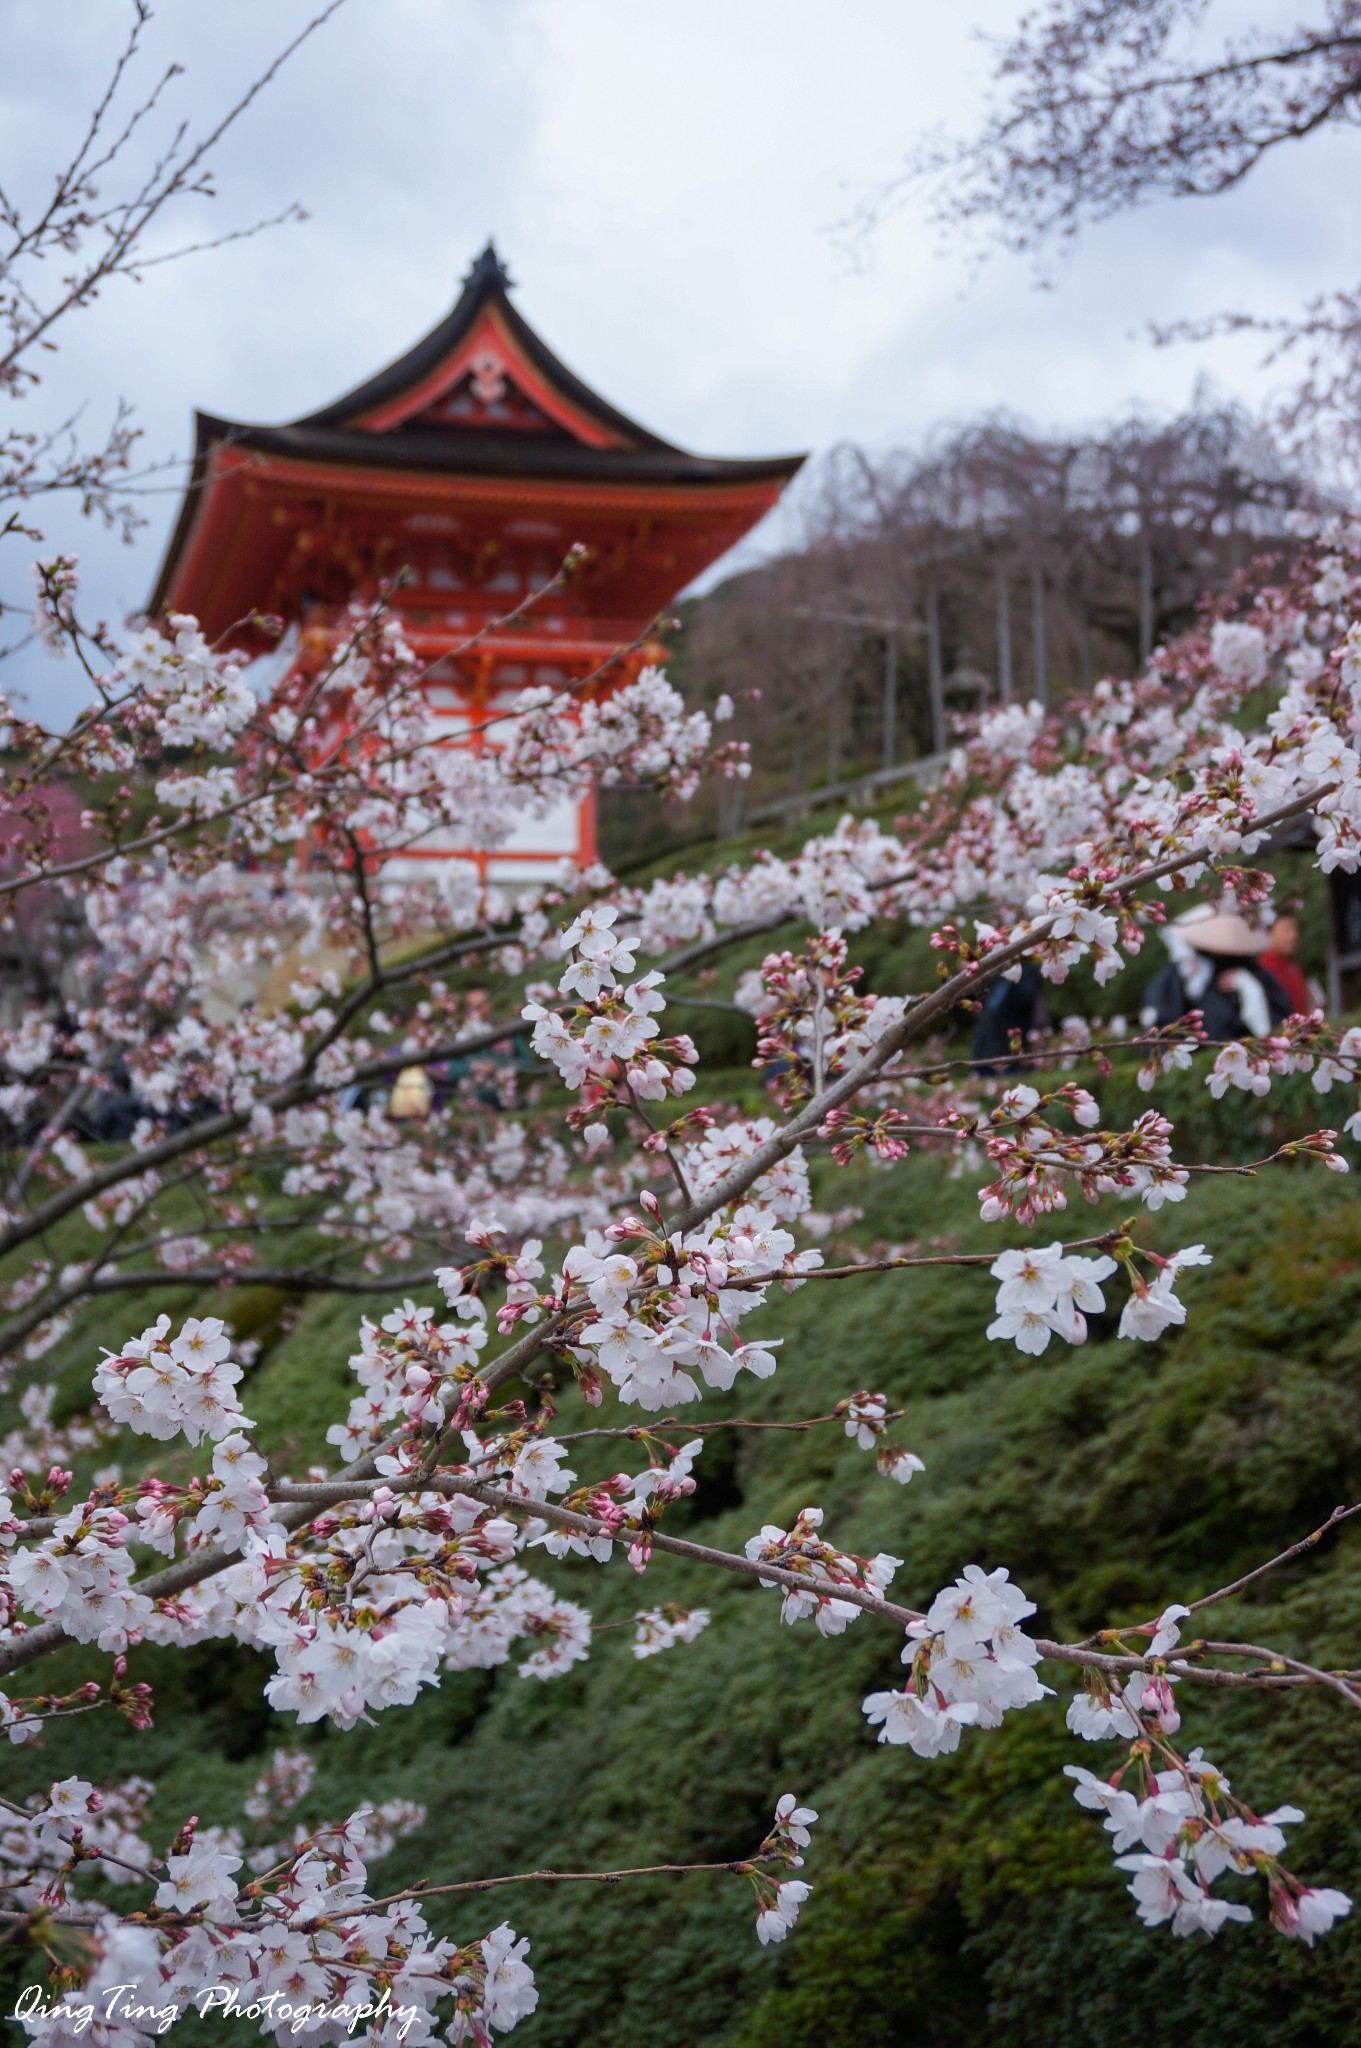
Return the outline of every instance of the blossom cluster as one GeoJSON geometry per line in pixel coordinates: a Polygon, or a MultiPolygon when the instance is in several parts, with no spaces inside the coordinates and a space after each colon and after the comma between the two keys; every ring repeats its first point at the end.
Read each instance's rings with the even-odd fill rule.
{"type": "Polygon", "coordinates": [[[360,1348],[348,1361],[361,1390],[352,1400],[345,1422],[330,1425],[326,1437],[348,1458],[356,1457],[398,1426],[418,1425],[444,1408],[474,1374],[479,1354],[488,1341],[485,1306],[478,1297],[464,1290],[458,1269],[441,1269],[443,1288],[458,1321],[437,1322],[433,1311],[408,1300],[375,1323],[368,1318],[362,1319],[360,1348]]]}
{"type": "Polygon", "coordinates": [[[703,1608],[683,1609],[669,1604],[663,1607],[638,1612],[635,1616],[636,1631],[632,1649],[633,1657],[640,1660],[654,1656],[680,1642],[692,1643],[708,1624],[710,1619],[709,1611],[703,1608]]]}
{"type": "Polygon", "coordinates": [[[862,1709],[884,1743],[910,1746],[919,1756],[930,1757],[956,1750],[963,1726],[997,1727],[1008,1710],[1037,1702],[1048,1692],[1034,1674],[1041,1654],[1019,1625],[1036,1608],[1011,1581],[1005,1567],[987,1574],[972,1564],[955,1583],[938,1594],[922,1620],[909,1623],[902,1661],[911,1667],[909,1681],[902,1691],[879,1691],[866,1697],[862,1709]]]}
{"type": "Polygon", "coordinates": [[[925,1470],[924,1461],[887,1438],[889,1411],[887,1397],[881,1393],[861,1390],[844,1404],[845,1434],[863,1449],[875,1451],[877,1469],[885,1476],[905,1486],[914,1474],[925,1470]]]}
{"type": "MultiPolygon", "coordinates": [[[[1105,1255],[1096,1257],[1070,1252],[1057,1242],[1047,1247],[1003,1252],[992,1264],[989,1272],[997,1280],[996,1315],[985,1334],[993,1341],[1012,1341],[1023,1354],[1041,1355],[1055,1333],[1073,1345],[1087,1341],[1087,1315],[1103,1313],[1106,1305],[1100,1284],[1117,1271],[1117,1260],[1105,1255]]],[[[1118,1336],[1152,1341],[1186,1321],[1186,1308],[1173,1290],[1181,1270],[1212,1262],[1203,1245],[1192,1245],[1164,1258],[1149,1251],[1143,1254],[1156,1269],[1150,1282],[1137,1271],[1131,1253],[1124,1256],[1133,1291],[1121,1312],[1118,1336]]]]}
{"type": "Polygon", "coordinates": [[[692,1069],[697,1056],[692,1042],[685,1036],[659,1041],[655,1019],[665,1006],[659,990],[663,977],[655,971],[623,985],[618,976],[632,973],[636,963],[633,948],[613,930],[618,911],[608,906],[586,908],[564,932],[560,946],[569,959],[558,980],[557,995],[580,998],[570,1019],[557,1006],[533,1000],[522,1011],[533,1027],[533,1050],[554,1063],[567,1087],[578,1091],[590,1083],[589,1106],[598,1112],[610,1101],[655,1102],[686,1092],[695,1085],[692,1069]]]}
{"type": "MultiPolygon", "coordinates": [[[[152,1603],[134,1586],[134,1561],[128,1544],[137,1530],[126,1513],[93,1497],[56,1518],[51,1534],[28,1547],[16,1547],[0,1557],[0,1609],[11,1622],[20,1609],[56,1625],[74,1640],[114,1653],[126,1651],[131,1639],[150,1625],[152,1603]]],[[[9,1496],[0,1492],[0,1526],[11,1520],[9,1496]]],[[[12,1533],[0,1543],[14,1544],[12,1533]]]]}
{"type": "Polygon", "coordinates": [[[727,1231],[707,1230],[677,1241],[638,1231],[630,1233],[639,1257],[610,1249],[609,1239],[624,1234],[621,1224],[573,1249],[564,1262],[564,1280],[590,1303],[592,1314],[575,1329],[575,1355],[588,1372],[597,1370],[611,1380],[623,1399],[651,1412],[698,1400],[700,1383],[726,1391],[743,1370],[762,1380],[775,1372],[777,1341],[743,1342],[736,1325],[761,1305],[764,1289],[731,1285],[753,1275],[766,1280],[794,1255],[795,1239],[754,1208],[742,1208],[727,1231]]]}
{"type": "Polygon", "coordinates": [[[1089,1137],[1066,1133],[1051,1121],[1051,1104],[1065,1106],[1078,1126],[1089,1130],[1100,1122],[1099,1106],[1088,1091],[1068,1082],[1049,1097],[1024,1083],[1007,1088],[985,1124],[955,1112],[951,1120],[963,1131],[981,1136],[996,1177],[980,1191],[980,1214],[985,1223],[1011,1216],[1030,1224],[1040,1215],[1066,1208],[1070,1185],[1092,1203],[1103,1195],[1131,1190],[1150,1212],[1184,1199],[1188,1175],[1171,1160],[1172,1125],[1154,1110],[1144,1113],[1127,1132],[1105,1132],[1089,1137]]]}
{"type": "Polygon", "coordinates": [[[257,2034],[289,2038],[308,2026],[308,2015],[332,2014],[333,2038],[344,2038],[362,2023],[374,2044],[431,2040],[444,2005],[448,2039],[488,2044],[493,2030],[508,2032],[537,2007],[537,1988],[525,1957],[529,1944],[504,1924],[465,1947],[431,1933],[421,1908],[409,1894],[377,1906],[367,1888],[368,1865],[385,1851],[366,1810],[299,1838],[245,1888],[239,1876],[243,1861],[239,1831],[183,1826],[165,1853],[157,1856],[140,1831],[150,1787],[136,1781],[104,1795],[84,1780],[66,1779],[0,1837],[0,1860],[23,1868],[13,1896],[32,1910],[76,1903],[75,1876],[92,1865],[116,1888],[152,1882],[151,1919],[129,1920],[91,1898],[80,1898],[87,1959],[84,1985],[76,1999],[27,2000],[17,2011],[26,2034],[47,2048],[73,2048],[86,2034],[92,2009],[111,2048],[140,2048],[162,2032],[166,2010],[255,2020],[257,2034]]]}
{"type": "Polygon", "coordinates": [[[811,1615],[820,1635],[837,1636],[864,1611],[858,1604],[836,1596],[829,1588],[844,1587],[881,1599],[903,1561],[884,1552],[866,1558],[838,1550],[818,1535],[824,1519],[822,1509],[803,1508],[788,1532],[769,1524],[746,1542],[745,1555],[751,1560],[813,1582],[806,1590],[763,1577],[761,1583],[782,1592],[781,1621],[792,1624],[811,1615]]]}
{"type": "Polygon", "coordinates": [[[1175,1936],[1216,1935],[1227,1922],[1251,1920],[1251,1907],[1215,1894],[1213,1887],[1222,1875],[1261,1875],[1268,1884],[1270,1921],[1276,1930],[1309,1946],[1350,1910],[1350,1900],[1336,1889],[1304,1886],[1279,1863],[1286,1846],[1285,1827],[1306,1817],[1296,1806],[1283,1806],[1259,1818],[1233,1796],[1230,1782],[1195,1748],[1167,1769],[1154,1770],[1141,1758],[1133,1758],[1106,1780],[1079,1766],[1065,1765],[1078,1805],[1102,1814],[1119,1869],[1131,1873],[1128,1889],[1145,1926],[1167,1925],[1175,1936]],[[1142,1797],[1120,1782],[1131,1771],[1143,1782],[1142,1797]]]}
{"type": "MultiPolygon", "coordinates": [[[[605,788],[637,780],[681,800],[694,794],[711,750],[714,720],[702,711],[689,711],[662,669],[649,665],[632,680],[604,696],[576,707],[561,694],[541,686],[522,692],[513,707],[504,764],[509,775],[532,782],[542,780],[548,767],[568,763],[565,780],[574,794],[596,781],[605,788]]],[[[718,762],[723,774],[743,778],[751,772],[740,743],[723,751],[718,762]]]]}
{"type": "MultiPolygon", "coordinates": [[[[757,1870],[752,1873],[758,1901],[757,1934],[762,1945],[782,1942],[796,1923],[800,1909],[813,1889],[800,1879],[776,1879],[772,1873],[757,1870]]],[[[810,1830],[819,1817],[816,1810],[799,1805],[793,1794],[783,1794],[777,1803],[773,1827],[762,1845],[758,1860],[773,1861],[777,1866],[794,1870],[803,1866],[802,1850],[810,1844],[810,1830]]]]}
{"type": "Polygon", "coordinates": [[[800,953],[769,954],[761,966],[757,990],[748,998],[759,1028],[756,1065],[771,1070],[776,1097],[786,1110],[809,1100],[879,1042],[902,1018],[905,1008],[902,998],[857,994],[861,969],[846,966],[847,940],[838,928],[816,935],[800,953]]]}
{"type": "Polygon", "coordinates": [[[171,1318],[163,1313],[157,1323],[126,1344],[118,1355],[107,1354],[94,1376],[95,1395],[115,1422],[164,1442],[182,1433],[192,1445],[204,1438],[219,1439],[252,1425],[241,1409],[235,1389],[242,1376],[241,1368],[230,1359],[231,1342],[221,1318],[189,1319],[168,1343],[171,1318]]]}

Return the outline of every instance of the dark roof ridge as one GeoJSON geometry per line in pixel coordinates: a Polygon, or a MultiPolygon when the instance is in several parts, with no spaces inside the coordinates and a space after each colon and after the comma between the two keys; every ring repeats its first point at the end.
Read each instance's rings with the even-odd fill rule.
{"type": "Polygon", "coordinates": [[[396,428],[380,434],[362,434],[308,420],[274,428],[236,421],[196,412],[196,469],[200,469],[214,445],[325,463],[421,471],[435,475],[470,473],[516,473],[541,476],[580,475],[738,483],[776,478],[787,480],[802,466],[806,456],[724,457],[697,455],[663,442],[645,447],[600,447],[508,430],[449,427],[396,428]]]}

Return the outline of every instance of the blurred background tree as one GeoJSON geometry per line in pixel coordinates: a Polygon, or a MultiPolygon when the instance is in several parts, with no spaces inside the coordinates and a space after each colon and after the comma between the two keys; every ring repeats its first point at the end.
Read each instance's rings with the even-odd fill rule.
{"type": "Polygon", "coordinates": [[[801,544],[683,607],[670,670],[689,698],[711,706],[724,693],[736,700],[736,732],[751,743],[752,776],[701,798],[680,825],[626,795],[604,801],[601,840],[607,860],[649,858],[671,842],[666,832],[729,836],[800,806],[849,794],[847,786],[936,754],[949,744],[954,718],[1019,698],[1056,708],[1106,675],[1133,674],[1161,641],[1192,623],[1199,602],[1225,588],[1253,558],[1290,549],[1290,511],[1315,500],[1274,437],[1245,411],[1201,387],[1185,415],[1162,422],[1135,414],[1086,434],[1046,435],[1003,413],[944,429],[919,446],[875,455],[845,443],[826,457],[804,499],[801,544]]]}

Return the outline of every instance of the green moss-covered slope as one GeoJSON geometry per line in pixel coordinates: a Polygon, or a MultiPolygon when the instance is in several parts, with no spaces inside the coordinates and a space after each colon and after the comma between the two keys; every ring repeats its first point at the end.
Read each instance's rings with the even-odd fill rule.
{"type": "MultiPolygon", "coordinates": [[[[1098,1824],[1073,1806],[1061,1765],[1117,1755],[1070,1740],[1059,1695],[934,1763],[876,1746],[859,1710],[863,1693],[897,1679],[899,1640],[868,1616],[835,1641],[780,1625],[775,1594],[728,1579],[700,1582],[660,1559],[641,1583],[623,1569],[549,1564],[545,1572],[611,1622],[668,1597],[710,1605],[714,1622],[694,1645],[636,1664],[627,1629],[599,1636],[591,1662],[547,1686],[504,1670],[460,1676],[368,1729],[302,1731],[320,1765],[309,1817],[405,1791],[427,1803],[429,1822],[382,1866],[383,1882],[740,1856],[761,1837],[777,1794],[791,1789],[822,1811],[808,1870],[816,1891],[783,1949],[759,1949],[746,1887],[736,1878],[684,1878],[609,1889],[526,1886],[449,1911],[446,1924],[466,1937],[504,1915],[532,1939],[541,2010],[515,2037],[528,2048],[624,2048],[659,2039],[747,2048],[971,2048],[981,2035],[1014,2048],[1093,2047],[1145,2026],[1311,2048],[1351,2042],[1361,2001],[1361,1926],[1345,1925],[1310,1954],[1256,1926],[1185,1944],[1138,1927],[1098,1824]]],[[[837,1429],[714,1438],[700,1461],[701,1488],[676,1525],[726,1548],[816,1502],[835,1541],[904,1558],[897,1590],[924,1599],[967,1562],[1004,1563],[1040,1607],[1037,1629],[1069,1636],[1223,1584],[1361,1495],[1361,1201],[1349,1182],[1303,1167],[1197,1184],[1187,1202],[1140,1227],[1160,1250],[1205,1238],[1216,1264],[1184,1276],[1190,1324],[1155,1347],[1115,1342],[1112,1321],[1034,1361],[986,1343],[987,1278],[951,1269],[811,1285],[765,1314],[764,1330],[786,1338],[776,1379],[736,1390],[726,1412],[773,1420],[817,1413],[860,1386],[880,1387],[910,1412],[897,1432],[928,1467],[906,1490],[888,1484],[837,1429]]],[[[227,1820],[274,1746],[297,1732],[262,1706],[265,1660],[210,1644],[183,1657],[138,1652],[132,1672],[157,1686],[157,1727],[139,1737],[98,1715],[58,1727],[43,1758],[10,1751],[11,1789],[63,1771],[156,1777],[158,1829],[191,1812],[227,1820]]],[[[1226,1696],[1186,1690],[1185,1726],[1260,1810],[1290,1798],[1307,1809],[1292,1861],[1316,1881],[1361,1889],[1360,1724],[1338,1698],[1226,1696]]],[[[1325,1662],[1354,1661],[1361,1638],[1361,1535],[1344,1532],[1222,1613],[1222,1626],[1325,1662]]],[[[248,1398],[265,1436],[312,1450],[344,1391],[354,1305],[313,1303],[266,1347],[248,1398]]],[[[855,1168],[822,1193],[864,1211],[846,1233],[861,1243],[975,1244],[972,1184],[917,1160],[892,1173],[855,1168]]],[[[47,1666],[46,1685],[84,1668],[64,1658],[47,1666]]]]}

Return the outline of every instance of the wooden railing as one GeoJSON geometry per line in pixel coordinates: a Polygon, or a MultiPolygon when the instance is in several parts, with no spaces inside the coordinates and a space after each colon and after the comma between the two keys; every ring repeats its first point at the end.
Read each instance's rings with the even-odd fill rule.
{"type": "Polygon", "coordinates": [[[875,792],[903,781],[928,785],[936,779],[949,759],[949,750],[920,757],[916,760],[865,772],[763,802],[743,811],[736,831],[753,825],[807,815],[834,802],[866,800],[875,792]]]}

